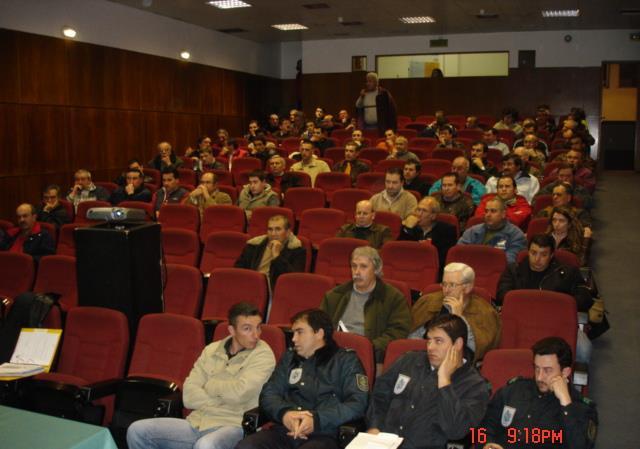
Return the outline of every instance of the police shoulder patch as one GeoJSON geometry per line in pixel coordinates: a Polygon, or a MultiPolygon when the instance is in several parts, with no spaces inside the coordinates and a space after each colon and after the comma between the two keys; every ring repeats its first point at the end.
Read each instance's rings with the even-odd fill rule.
{"type": "Polygon", "coordinates": [[[593,420],[589,420],[588,426],[587,429],[587,437],[590,442],[594,442],[596,438],[597,432],[597,425],[593,420]]]}
{"type": "Polygon", "coordinates": [[[368,392],[369,391],[369,387],[368,378],[366,375],[362,374],[356,374],[356,382],[358,389],[364,392],[368,392]]]}

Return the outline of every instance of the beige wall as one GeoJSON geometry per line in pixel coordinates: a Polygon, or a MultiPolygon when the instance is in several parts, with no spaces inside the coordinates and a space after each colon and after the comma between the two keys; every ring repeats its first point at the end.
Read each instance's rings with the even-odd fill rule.
{"type": "Polygon", "coordinates": [[[610,121],[635,121],[638,116],[637,106],[638,88],[619,88],[619,64],[610,64],[607,66],[609,82],[609,88],[604,87],[602,93],[602,112],[603,120],[610,121]]]}

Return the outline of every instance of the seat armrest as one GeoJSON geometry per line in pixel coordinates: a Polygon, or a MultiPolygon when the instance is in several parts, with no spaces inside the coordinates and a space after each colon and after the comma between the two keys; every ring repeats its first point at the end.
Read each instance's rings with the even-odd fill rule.
{"type": "Polygon", "coordinates": [[[182,417],[183,402],[182,401],[182,392],[177,390],[163,397],[158,398],[155,412],[154,417],[182,417]]]}
{"type": "Polygon", "coordinates": [[[85,403],[88,403],[100,398],[115,394],[119,383],[123,379],[117,379],[115,378],[79,387],[75,397],[85,403]]]}
{"type": "Polygon", "coordinates": [[[338,436],[338,442],[341,448],[345,448],[357,435],[360,432],[366,431],[366,425],[364,419],[360,417],[360,419],[348,422],[344,424],[339,427],[338,436]]]}
{"type": "Polygon", "coordinates": [[[259,407],[254,408],[244,412],[242,420],[242,426],[245,436],[247,436],[254,433],[260,428],[267,422],[266,416],[261,411],[259,407]]]}

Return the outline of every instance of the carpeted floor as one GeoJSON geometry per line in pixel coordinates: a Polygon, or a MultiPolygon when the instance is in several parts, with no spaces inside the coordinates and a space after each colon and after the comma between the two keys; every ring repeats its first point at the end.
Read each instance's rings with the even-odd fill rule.
{"type": "Polygon", "coordinates": [[[640,224],[640,173],[608,171],[599,176],[597,187],[592,261],[599,287],[609,313],[611,329],[595,341],[591,367],[589,396],[597,402],[600,422],[597,444],[597,449],[634,449],[640,447],[640,224]]]}

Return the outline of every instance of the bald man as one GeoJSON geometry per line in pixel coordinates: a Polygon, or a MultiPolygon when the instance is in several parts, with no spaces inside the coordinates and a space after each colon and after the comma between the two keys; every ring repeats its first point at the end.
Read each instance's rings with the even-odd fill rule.
{"type": "Polygon", "coordinates": [[[360,239],[368,241],[369,245],[374,248],[379,249],[388,241],[392,240],[393,236],[389,227],[374,222],[375,218],[375,213],[372,204],[369,200],[364,200],[356,203],[355,218],[355,222],[350,224],[346,224],[342,226],[335,237],[344,237],[360,239]]]}
{"type": "Polygon", "coordinates": [[[37,261],[41,256],[55,254],[55,245],[52,237],[37,221],[37,213],[35,207],[27,202],[18,206],[16,213],[18,226],[10,228],[5,231],[0,230],[0,250],[29,254],[37,261]]]}
{"type": "MultiPolygon", "coordinates": [[[[452,172],[457,174],[461,187],[461,191],[471,194],[473,202],[476,206],[480,203],[482,196],[487,193],[484,185],[476,179],[468,175],[470,170],[470,164],[468,159],[464,157],[458,157],[453,160],[451,170],[452,172]]],[[[429,191],[429,196],[441,190],[442,181],[438,180],[433,185],[429,191]]]]}

